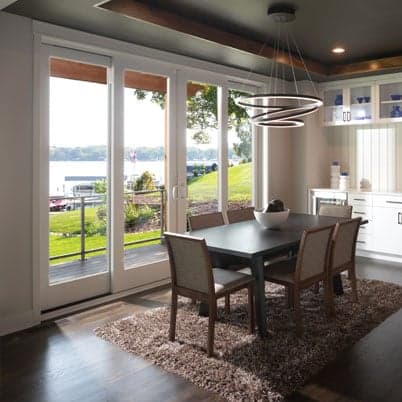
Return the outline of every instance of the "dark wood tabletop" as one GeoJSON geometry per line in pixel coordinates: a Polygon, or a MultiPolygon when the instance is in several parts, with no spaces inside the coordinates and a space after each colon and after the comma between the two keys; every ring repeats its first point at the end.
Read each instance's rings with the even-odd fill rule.
{"type": "Polygon", "coordinates": [[[205,238],[209,250],[211,251],[234,255],[246,258],[250,258],[261,255],[276,254],[281,250],[293,248],[298,246],[303,231],[310,228],[335,224],[339,221],[345,219],[314,215],[291,213],[287,221],[278,228],[274,229],[263,229],[256,220],[245,221],[228,225],[218,226],[210,228],[191,231],[189,235],[205,238]]]}

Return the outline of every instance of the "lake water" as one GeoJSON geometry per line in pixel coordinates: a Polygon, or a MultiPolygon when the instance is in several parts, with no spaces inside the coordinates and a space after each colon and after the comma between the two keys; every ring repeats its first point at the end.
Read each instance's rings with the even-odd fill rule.
{"type": "MultiPolygon", "coordinates": [[[[51,161],[49,165],[49,195],[72,195],[72,187],[77,184],[92,183],[94,179],[82,179],[85,177],[106,177],[107,171],[107,165],[105,161],[51,161]],[[71,180],[74,176],[78,180],[71,180]]],[[[158,184],[165,184],[164,171],[164,161],[137,161],[133,163],[129,161],[124,161],[124,173],[126,177],[135,177],[140,176],[143,172],[148,171],[153,173],[158,184]]]]}

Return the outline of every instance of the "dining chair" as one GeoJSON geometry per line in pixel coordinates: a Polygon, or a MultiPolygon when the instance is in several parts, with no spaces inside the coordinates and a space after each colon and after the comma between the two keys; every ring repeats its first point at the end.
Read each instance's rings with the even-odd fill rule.
{"type": "Polygon", "coordinates": [[[207,304],[209,308],[208,338],[207,351],[209,357],[213,355],[214,335],[215,322],[217,318],[217,300],[220,298],[244,288],[248,288],[248,311],[249,317],[248,326],[249,334],[254,333],[254,291],[255,281],[252,276],[233,271],[226,270],[218,268],[213,268],[211,262],[206,243],[204,239],[167,232],[165,232],[170,264],[172,283],[172,299],[169,338],[172,343],[175,339],[178,295],[193,298],[207,304]]]}
{"type": "Polygon", "coordinates": [[[237,209],[229,210],[227,212],[228,223],[234,223],[255,219],[254,214],[254,207],[248,207],[244,208],[241,208],[237,209]]]}
{"type": "Polygon", "coordinates": [[[319,210],[318,215],[323,216],[328,216],[342,218],[348,218],[350,219],[352,215],[352,206],[335,205],[327,204],[321,204],[319,210]]]}
{"type": "Polygon", "coordinates": [[[359,229],[361,222],[361,217],[346,221],[337,223],[333,234],[330,258],[328,273],[328,283],[330,288],[331,304],[331,313],[334,314],[334,305],[333,301],[334,297],[333,286],[333,276],[339,274],[347,270],[352,288],[353,301],[358,303],[356,272],[355,265],[356,243],[359,229]]]}
{"type": "MultiPolygon", "coordinates": [[[[230,270],[234,270],[251,275],[251,270],[248,261],[243,259],[240,257],[226,256],[218,253],[210,252],[211,261],[214,266],[220,266],[230,270]]],[[[209,214],[191,215],[188,216],[188,223],[190,230],[198,230],[218,226],[225,224],[223,212],[214,212],[209,214]]],[[[225,311],[230,314],[230,296],[228,293],[225,298],[225,311]]]]}
{"type": "MultiPolygon", "coordinates": [[[[327,204],[321,204],[318,213],[319,216],[327,216],[341,218],[345,218],[350,219],[352,215],[352,206],[339,205],[327,204]]],[[[316,293],[318,293],[320,284],[316,283],[313,290],[316,293]]],[[[338,281],[341,281],[341,278],[339,277],[338,281]]]]}
{"type": "Polygon", "coordinates": [[[265,268],[264,275],[266,281],[276,283],[285,286],[287,291],[288,305],[294,309],[297,334],[301,336],[302,330],[302,321],[300,301],[300,294],[302,290],[309,287],[315,283],[321,281],[324,283],[324,300],[326,313],[328,317],[331,315],[331,309],[330,290],[328,287],[328,264],[331,247],[331,242],[334,229],[334,225],[306,230],[303,232],[297,257],[275,263],[265,268]]]}
{"type": "Polygon", "coordinates": [[[188,220],[189,230],[196,230],[203,229],[211,227],[223,225],[225,224],[224,217],[222,212],[214,212],[212,213],[196,215],[189,215],[188,220]]]}

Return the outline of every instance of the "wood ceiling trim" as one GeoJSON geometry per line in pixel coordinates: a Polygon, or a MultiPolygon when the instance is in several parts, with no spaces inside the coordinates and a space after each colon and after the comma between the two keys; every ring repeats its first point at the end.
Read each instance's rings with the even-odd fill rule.
{"type": "Polygon", "coordinates": [[[331,76],[344,76],[362,74],[367,73],[382,72],[388,70],[393,70],[402,68],[402,56],[395,56],[393,57],[389,57],[378,59],[353,63],[342,65],[336,65],[330,68],[328,74],[331,76]]]}
{"type": "MultiPolygon", "coordinates": [[[[196,21],[187,19],[183,17],[168,11],[162,10],[151,5],[146,4],[133,0],[110,0],[97,6],[98,7],[124,15],[128,17],[143,21],[174,30],[229,47],[267,58],[272,60],[274,57],[274,49],[264,43],[246,38],[196,21]]],[[[327,67],[319,63],[305,59],[304,60],[309,71],[323,75],[327,75],[327,67]]],[[[289,56],[286,52],[280,52],[276,58],[277,62],[283,64],[290,66],[291,62],[289,56]]],[[[304,69],[303,63],[298,56],[292,55],[293,64],[297,68],[304,69]]]]}

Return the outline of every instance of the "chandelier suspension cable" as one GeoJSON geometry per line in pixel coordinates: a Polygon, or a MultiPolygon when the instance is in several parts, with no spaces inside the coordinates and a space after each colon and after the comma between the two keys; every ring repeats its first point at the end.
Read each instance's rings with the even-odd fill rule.
{"type": "Polygon", "coordinates": [[[318,92],[306,65],[306,64],[303,58],[300,50],[294,37],[292,32],[290,32],[290,36],[292,40],[298,54],[298,56],[302,62],[304,69],[313,89],[315,95],[318,96],[318,92]]]}
{"type": "Polygon", "coordinates": [[[299,91],[296,78],[295,72],[294,68],[292,55],[290,50],[289,39],[288,31],[286,31],[286,40],[288,51],[289,56],[290,60],[292,73],[295,87],[296,94],[299,95],[299,91]]]}

